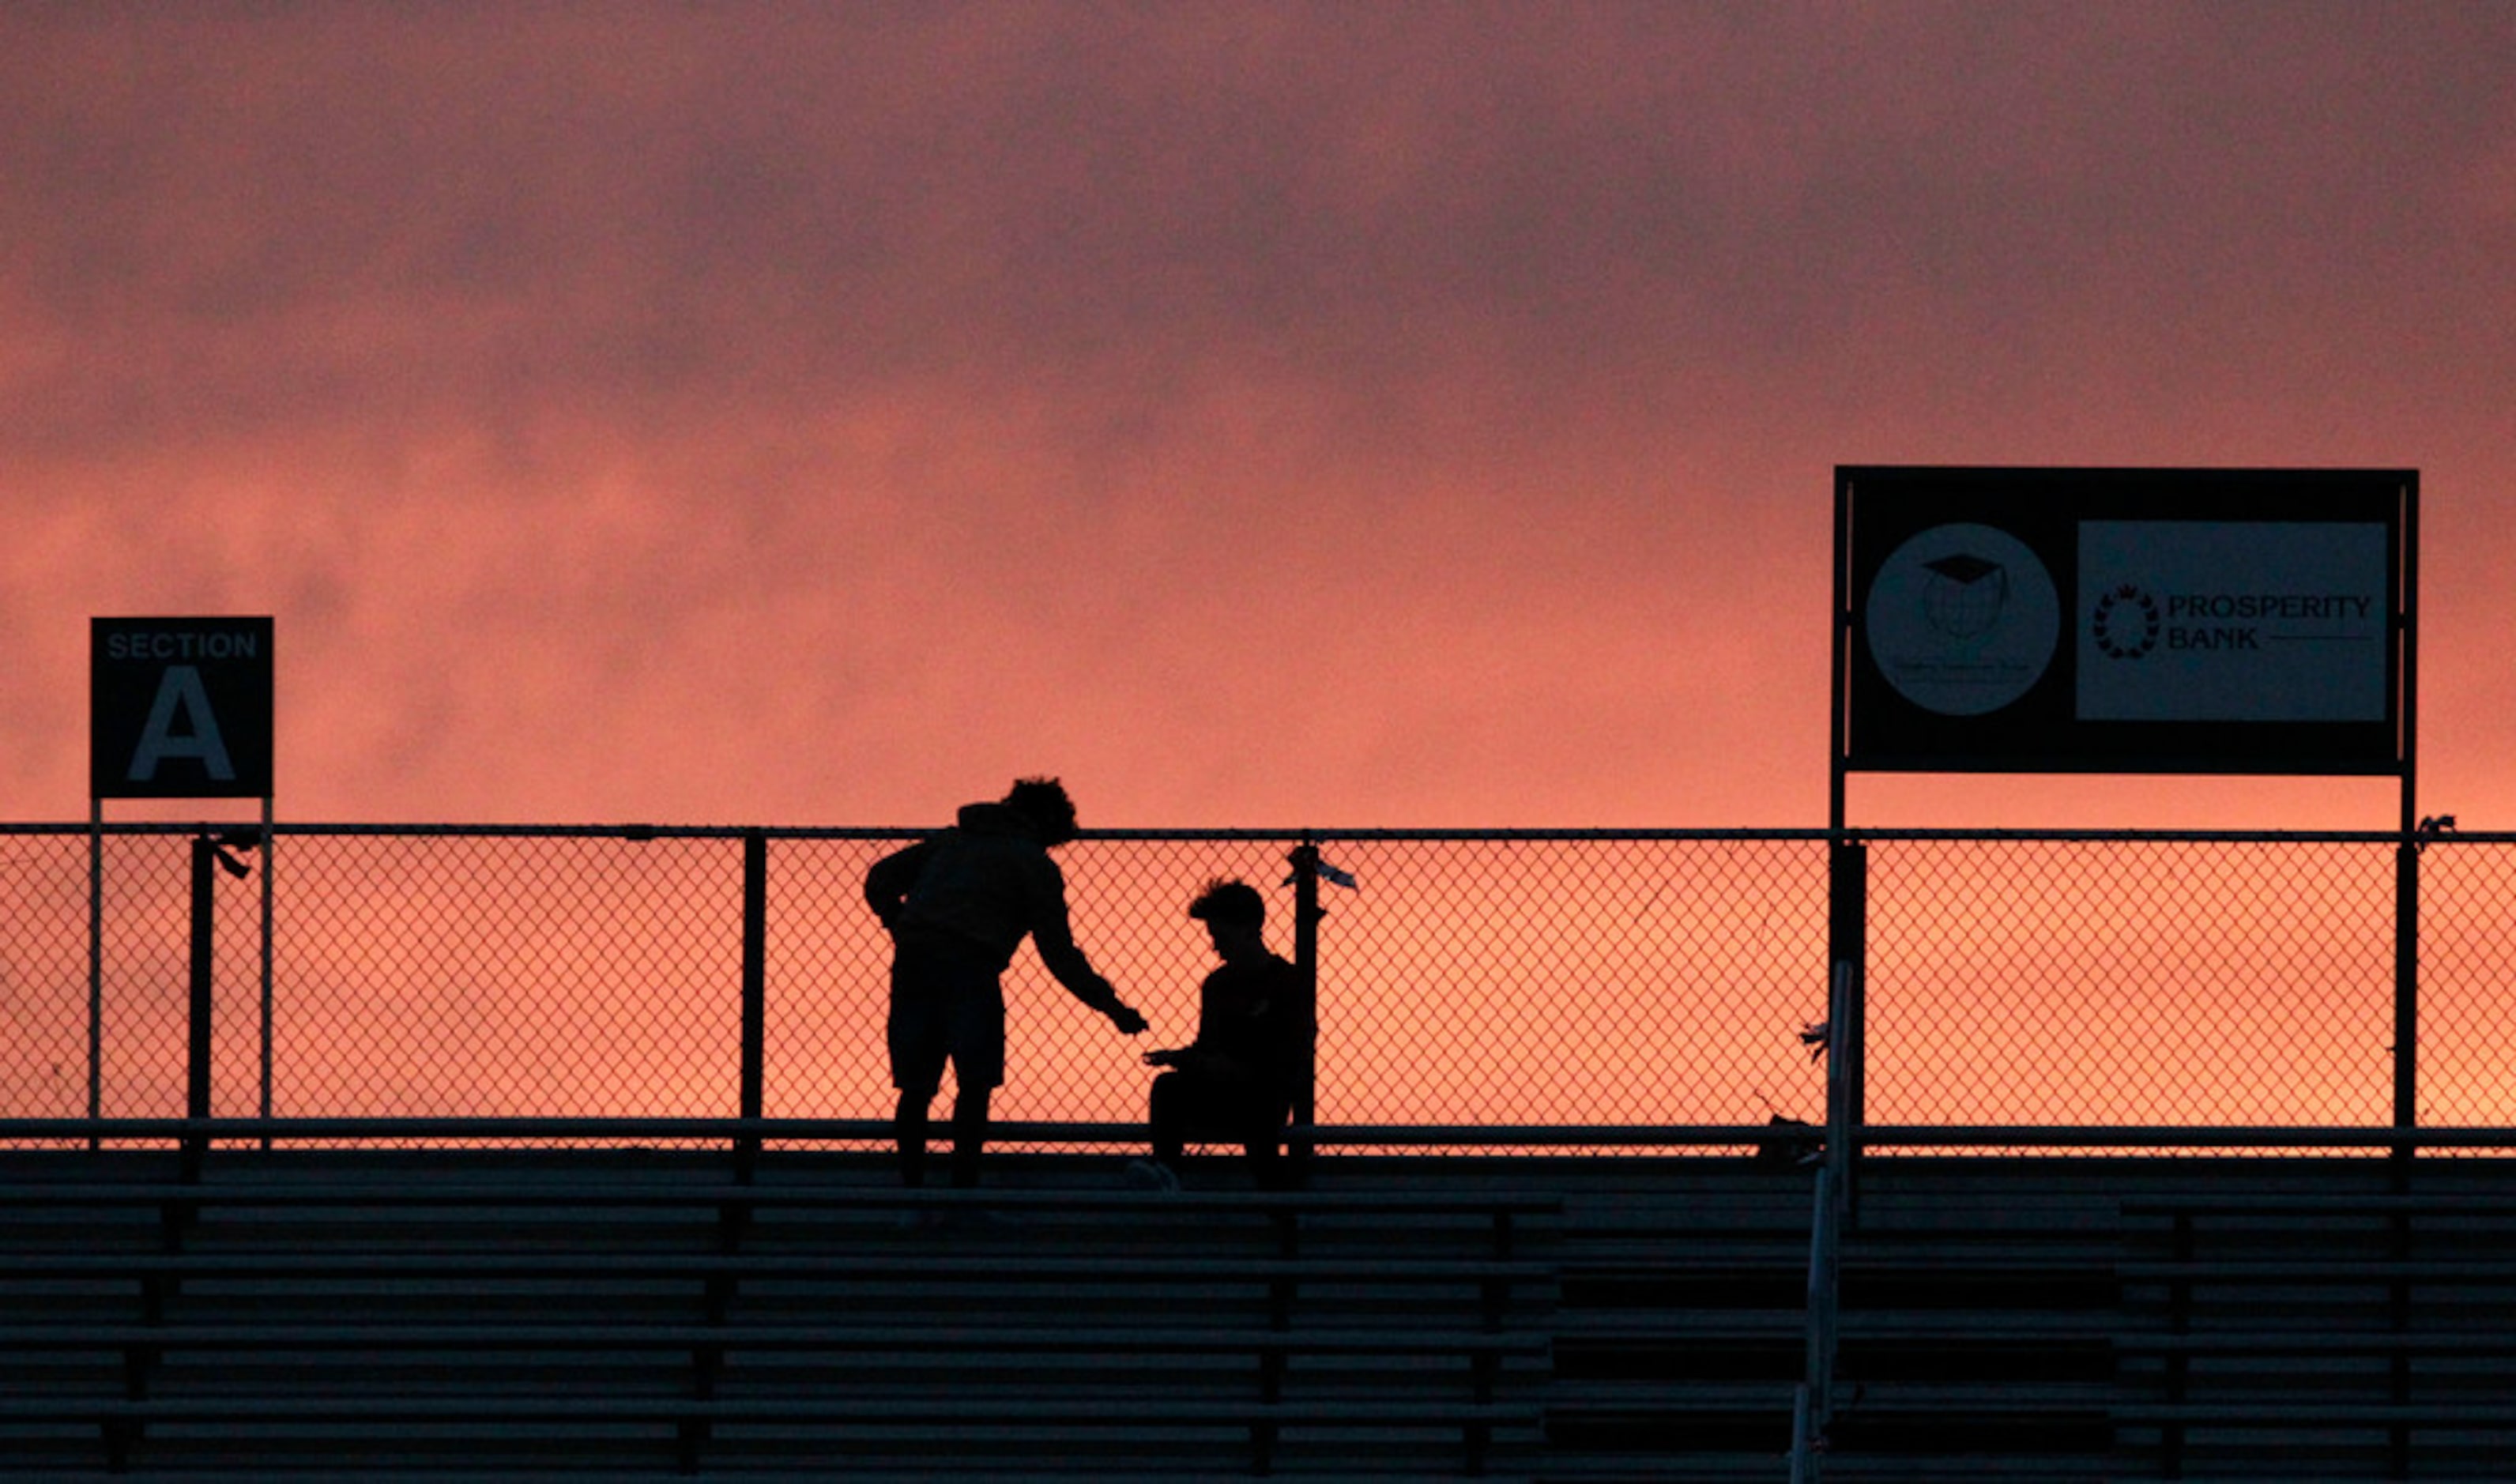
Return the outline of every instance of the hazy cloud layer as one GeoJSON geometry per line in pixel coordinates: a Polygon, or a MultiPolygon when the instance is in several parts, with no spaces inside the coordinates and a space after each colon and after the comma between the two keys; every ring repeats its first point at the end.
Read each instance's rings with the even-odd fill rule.
{"type": "Polygon", "coordinates": [[[2422,468],[2428,527],[2424,789],[2476,825],[2516,821],[2502,747],[2509,387],[2516,375],[2516,14],[2495,5],[1167,6],[14,7],[0,17],[0,480],[9,506],[0,814],[72,818],[83,808],[87,615],[271,612],[282,646],[280,808],[287,817],[913,824],[1031,769],[1065,773],[1097,824],[1818,824],[1824,807],[1828,475],[1835,462],[2365,464],[2422,468]]]}

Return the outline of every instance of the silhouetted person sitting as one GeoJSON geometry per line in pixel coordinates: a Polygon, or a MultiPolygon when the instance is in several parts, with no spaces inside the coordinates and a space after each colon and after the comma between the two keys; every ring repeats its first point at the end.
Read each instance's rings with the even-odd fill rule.
{"type": "Polygon", "coordinates": [[[864,897],[895,940],[887,1038],[894,1084],[899,1091],[895,1127],[903,1183],[913,1188],[924,1184],[930,1108],[948,1058],[956,1078],[950,1179],[957,1188],[977,1185],[992,1089],[1002,1083],[1005,1017],[1000,976],[1026,935],[1060,985],[1130,1037],[1147,1028],[1143,1017],[1127,1005],[1073,942],[1062,871],[1048,852],[1075,837],[1075,810],[1058,780],[1019,780],[1002,802],[964,805],[954,826],[875,863],[864,881],[864,897]]]}
{"type": "Polygon", "coordinates": [[[1294,965],[1269,951],[1263,939],[1265,905],[1257,890],[1240,881],[1211,881],[1188,911],[1191,917],[1204,922],[1222,964],[1202,981],[1197,1037],[1186,1047],[1147,1052],[1145,1064],[1168,1069],[1153,1082],[1150,1095],[1152,1159],[1134,1162],[1127,1170],[1130,1184],[1175,1192],[1186,1144],[1201,1134],[1242,1144],[1260,1189],[1283,1189],[1292,1183],[1279,1142],[1309,1051],[1309,1024],[1301,979],[1294,965]]]}

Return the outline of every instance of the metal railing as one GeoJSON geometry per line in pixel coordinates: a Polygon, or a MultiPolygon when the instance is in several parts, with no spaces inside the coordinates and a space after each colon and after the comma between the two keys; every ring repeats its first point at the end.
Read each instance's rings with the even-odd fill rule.
{"type": "Polygon", "coordinates": [[[1828,1013],[1823,1036],[1828,1081],[1826,1138],[1814,1181],[1809,1265],[1805,1290],[1804,1374],[1794,1392],[1792,1444],[1789,1457],[1791,1484],[1819,1484],[1830,1439],[1833,1415],[1834,1378],[1839,1348],[1840,1239],[1851,1192],[1852,1098],[1848,1081],[1859,965],[1838,957],[1830,975],[1828,1013]]]}
{"type": "MultiPolygon", "coordinates": [[[[888,943],[859,895],[864,869],[916,830],[285,825],[231,854],[259,880],[213,871],[205,982],[195,978],[193,826],[0,826],[0,1011],[14,1055],[0,1062],[0,1118],[105,1121],[210,1116],[281,1120],[880,1120],[892,1101],[882,1046],[888,943]]],[[[1268,894],[1275,946],[1294,952],[1292,854],[1310,842],[1327,865],[1316,936],[1321,1023],[1313,1125],[1324,1143],[1345,1135],[1595,1150],[1750,1144],[1770,1114],[1824,1118],[1825,1084],[1799,1033],[1828,1012],[1832,836],[1824,831],[1094,831],[1062,851],[1078,940],[1154,1025],[1133,1044],[1059,992],[1026,950],[1008,977],[1012,1054],[997,1112],[1009,1126],[1139,1124],[1147,1077],[1136,1052],[1188,1039],[1210,952],[1184,909],[1209,876],[1242,876],[1268,894]]],[[[2397,1127],[2399,1011],[2412,1010],[2415,1125],[2439,1133],[2508,1125],[2516,954],[2516,836],[2362,833],[1867,831],[1864,831],[1863,1010],[1851,1065],[1863,1146],[1902,1149],[1905,1129],[1974,1147],[2060,1147],[2071,1129],[2161,1149],[2248,1129],[2277,1134],[2397,1127]],[[2411,987],[2397,975],[2397,870],[2409,856],[2419,875],[2411,987]]]]}

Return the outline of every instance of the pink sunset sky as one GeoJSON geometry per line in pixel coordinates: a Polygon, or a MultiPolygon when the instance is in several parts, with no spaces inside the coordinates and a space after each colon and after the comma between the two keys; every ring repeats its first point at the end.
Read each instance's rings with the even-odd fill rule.
{"type": "MultiPolygon", "coordinates": [[[[1091,827],[1814,827],[1825,823],[1831,471],[1842,463],[2404,467],[2422,472],[2421,806],[2476,828],[2516,828],[2516,7],[2282,3],[378,5],[14,4],[0,13],[0,819],[85,818],[90,615],[270,614],[277,625],[277,814],[289,821],[913,825],[1034,771],[1064,776],[1091,827]]],[[[2390,827],[2392,783],[1859,780],[1855,823],[2390,827]]]]}

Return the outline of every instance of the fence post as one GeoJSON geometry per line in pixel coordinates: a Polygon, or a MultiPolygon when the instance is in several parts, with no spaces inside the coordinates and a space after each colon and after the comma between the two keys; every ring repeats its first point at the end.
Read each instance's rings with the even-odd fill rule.
{"type": "MultiPolygon", "coordinates": [[[[740,1063],[739,1117],[749,1122],[762,1119],[764,1100],[767,859],[766,830],[752,827],[743,835],[742,879],[743,916],[741,958],[740,1063]]],[[[747,1174],[760,1143],[756,1137],[739,1141],[738,1166],[747,1174]]]]}
{"type": "Polygon", "coordinates": [[[1848,1212],[1856,1206],[1858,1130],[1866,1120],[1866,846],[1837,835],[1829,847],[1829,929],[1828,1082],[1829,1165],[1839,1171],[1836,1199],[1848,1212]]]}
{"type": "MultiPolygon", "coordinates": [[[[2396,849],[2393,1124],[2397,1129],[2409,1130],[2417,1124],[2418,961],[2419,912],[2418,862],[2421,846],[2407,837],[2396,849]]],[[[2396,1145],[2397,1158],[2407,1160],[2414,1154],[2411,1144],[2396,1145]]]]}
{"type": "MultiPolygon", "coordinates": [[[[101,1121],[103,1108],[103,800],[92,800],[89,836],[88,996],[88,1064],[87,1116],[92,1122],[101,1121]]],[[[91,1148],[102,1148],[101,1139],[91,1138],[91,1148]]]]}
{"type": "MultiPolygon", "coordinates": [[[[1315,1123],[1318,1027],[1318,925],[1323,913],[1319,905],[1320,855],[1316,841],[1306,835],[1289,857],[1295,893],[1294,959],[1303,996],[1301,1011],[1305,1027],[1304,1056],[1294,1099],[1293,1121],[1306,1128],[1315,1123]]],[[[1307,1138],[1296,1140],[1287,1152],[1299,1178],[1306,1178],[1312,1145],[1307,1138]]]]}
{"type": "MultiPolygon", "coordinates": [[[[274,910],[273,863],[273,806],[270,794],[262,799],[262,826],[258,843],[261,869],[260,894],[260,1079],[257,1113],[267,1124],[273,1114],[274,1050],[273,1045],[274,1001],[274,952],[273,936],[274,910]]],[[[267,1132],[262,1142],[265,1149],[273,1147],[273,1139],[267,1132]]]]}
{"type": "Polygon", "coordinates": [[[206,833],[190,841],[189,869],[190,907],[187,1117],[195,1120],[208,1119],[211,1111],[211,1072],[214,961],[214,889],[215,844],[206,833]]]}
{"type": "MultiPolygon", "coordinates": [[[[190,925],[187,1087],[187,1118],[206,1121],[212,1114],[212,1026],[214,999],[215,874],[220,868],[240,878],[250,874],[251,867],[228,853],[227,846],[256,843],[254,831],[236,830],[221,834],[203,833],[192,838],[189,857],[190,925]]],[[[188,1171],[206,1150],[206,1139],[189,1137],[184,1141],[188,1171]]]]}

